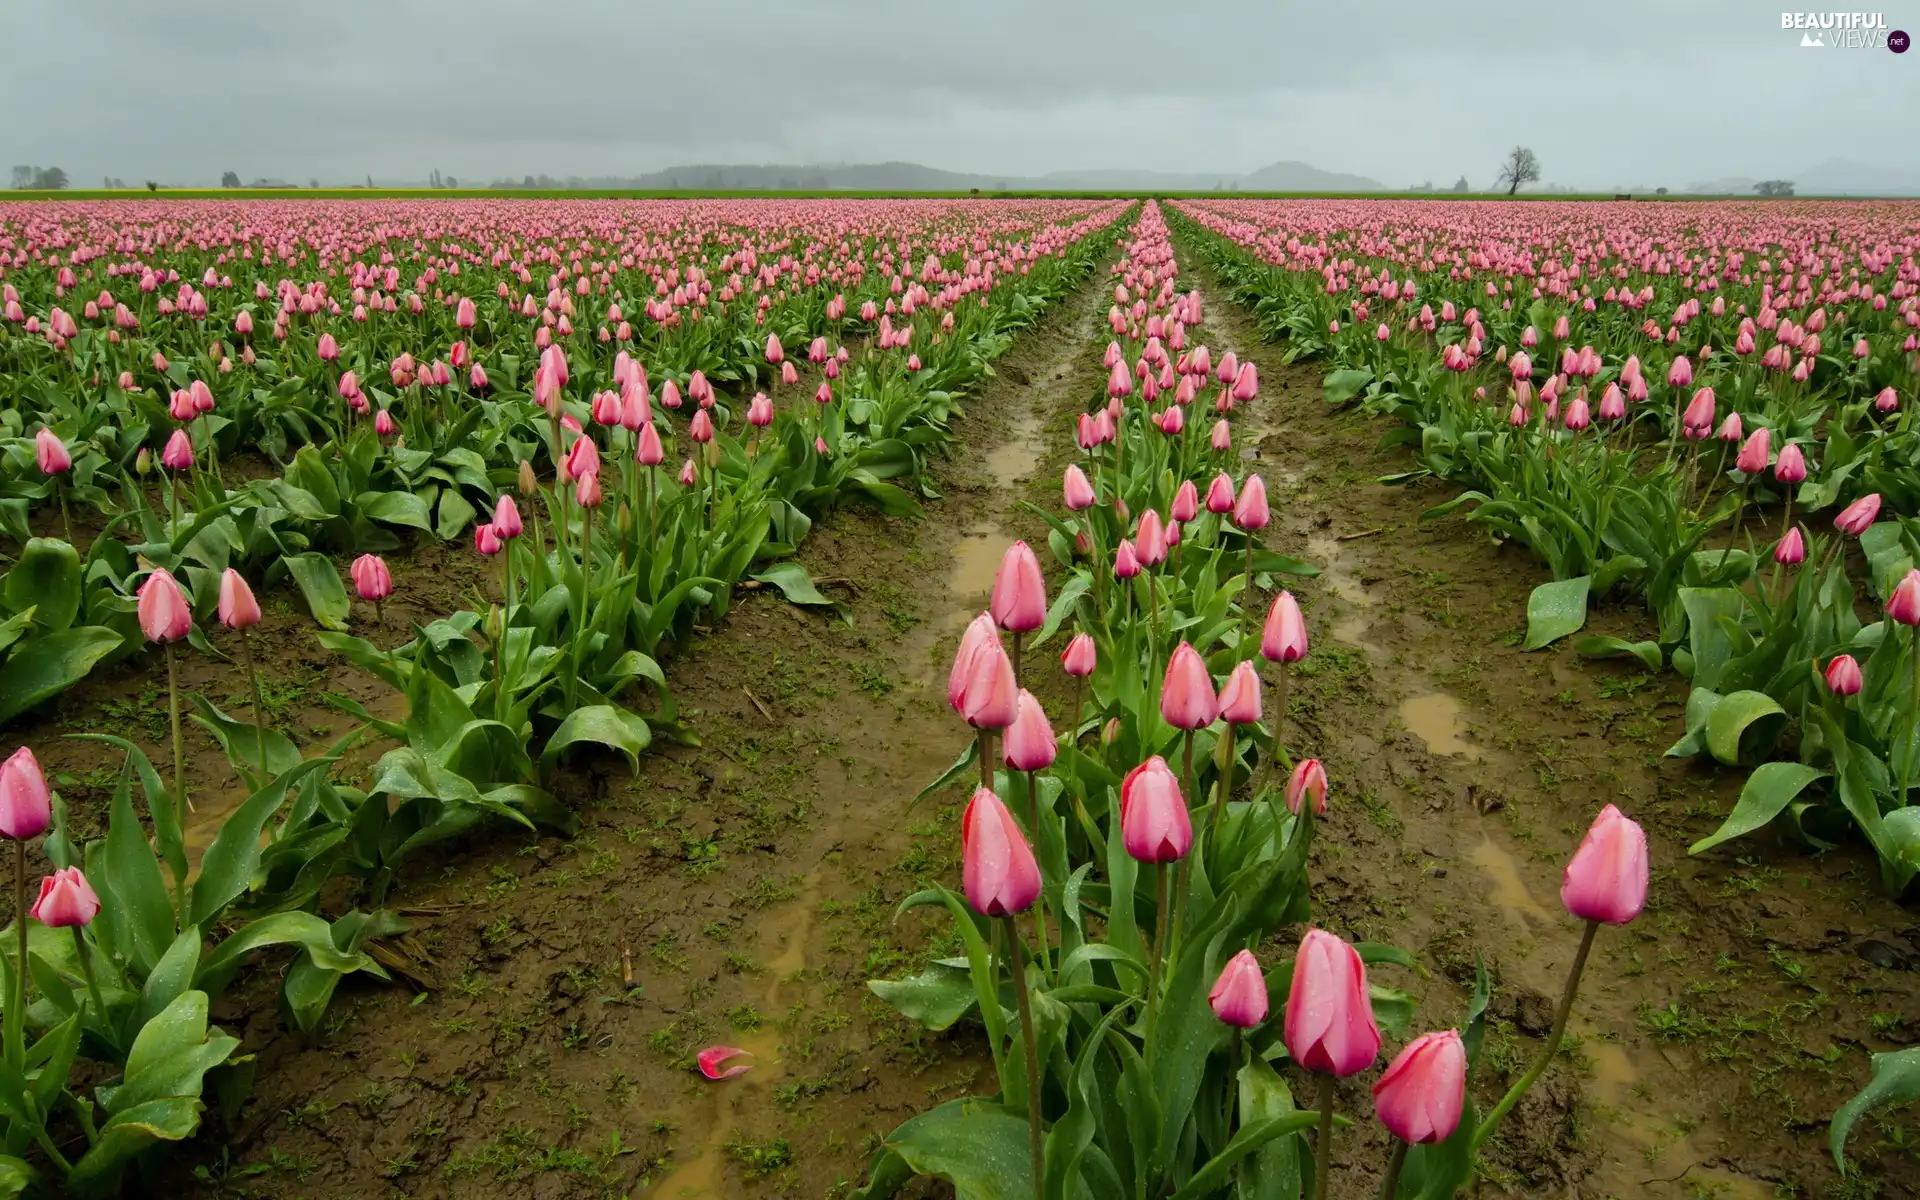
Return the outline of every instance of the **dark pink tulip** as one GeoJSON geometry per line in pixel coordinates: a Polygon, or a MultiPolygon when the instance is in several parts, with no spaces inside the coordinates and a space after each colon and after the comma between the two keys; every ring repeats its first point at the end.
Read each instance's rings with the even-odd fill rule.
{"type": "Polygon", "coordinates": [[[1022,689],[1018,694],[1015,719],[1004,731],[1003,757],[1007,766],[1017,771],[1033,771],[1042,770],[1052,765],[1057,753],[1057,745],[1041,704],[1029,691],[1022,689]]]}
{"type": "Polygon", "coordinates": [[[1445,1141],[1456,1130],[1462,1114],[1467,1068],[1465,1048],[1457,1031],[1447,1030],[1418,1037],[1399,1054],[1372,1089],[1378,1118],[1395,1137],[1410,1144],[1431,1144],[1445,1141]]]}
{"type": "Polygon", "coordinates": [[[712,1046],[700,1051],[696,1057],[700,1071],[708,1080],[719,1081],[733,1078],[751,1070],[751,1064],[724,1065],[733,1059],[742,1056],[753,1057],[751,1052],[740,1048],[725,1046],[712,1046]]]}
{"type": "Polygon", "coordinates": [[[516,503],[511,495],[503,492],[499,498],[493,511],[491,523],[498,536],[504,540],[509,540],[519,537],[523,531],[523,521],[516,503]]]}
{"type": "Polygon", "coordinates": [[[38,897],[30,909],[30,917],[44,925],[52,928],[83,927],[90,924],[101,908],[101,902],[78,867],[61,868],[43,879],[38,897]]]}
{"type": "Polygon", "coordinates": [[[380,601],[391,595],[393,588],[390,572],[382,557],[372,554],[363,554],[352,563],[350,573],[359,597],[366,601],[380,601]]]}
{"type": "Polygon", "coordinates": [[[190,439],[184,429],[175,429],[163,449],[160,460],[163,467],[177,471],[186,470],[192,467],[196,456],[190,439]]]}
{"type": "Polygon", "coordinates": [[[1858,662],[1850,655],[1842,654],[1833,658],[1829,663],[1824,674],[1826,686],[1834,695],[1844,697],[1857,694],[1863,688],[1863,674],[1858,662]]]}
{"type": "Polygon", "coordinates": [[[63,473],[71,469],[71,457],[65,444],[50,428],[43,426],[35,435],[35,449],[37,466],[44,475],[51,475],[63,473]]]}
{"type": "Polygon", "coordinates": [[[1190,817],[1176,777],[1162,757],[1155,755],[1128,773],[1121,785],[1121,829],[1124,849],[1138,862],[1165,863],[1182,859],[1191,848],[1192,834],[1190,817]]]}
{"type": "Polygon", "coordinates": [[[1382,1040],[1371,1011],[1365,967],[1352,945],[1335,935],[1316,928],[1307,931],[1296,957],[1284,1021],[1283,1040],[1292,1058],[1308,1071],[1345,1078],[1369,1069],[1377,1058],[1382,1040]]]}
{"type": "Polygon", "coordinates": [[[1773,556],[1776,562],[1782,565],[1797,565],[1805,559],[1804,541],[1800,528],[1796,525],[1785,534],[1776,545],[1773,556]]]}
{"type": "Polygon", "coordinates": [[[964,813],[962,821],[963,884],[967,900],[977,913],[990,917],[1010,916],[1028,910],[1040,893],[1043,879],[1028,843],[1007,809],[991,789],[977,788],[964,813]]]}
{"type": "Polygon", "coordinates": [[[1888,617],[1898,623],[1911,627],[1920,627],[1920,569],[1910,569],[1895,587],[1889,597],[1886,607],[1888,617]]]}
{"type": "Polygon", "coordinates": [[[1834,527],[1840,532],[1857,537],[1873,524],[1881,506],[1881,496],[1877,493],[1872,493],[1855,501],[1834,518],[1834,527]]]}

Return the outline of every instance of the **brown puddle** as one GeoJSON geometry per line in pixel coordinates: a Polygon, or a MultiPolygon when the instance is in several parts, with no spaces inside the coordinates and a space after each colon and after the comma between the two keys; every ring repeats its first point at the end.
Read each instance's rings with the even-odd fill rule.
{"type": "Polygon", "coordinates": [[[1399,715],[1408,730],[1420,738],[1430,753],[1440,755],[1461,756],[1471,761],[1477,761],[1484,757],[1482,750],[1464,740],[1465,725],[1459,701],[1446,693],[1431,693],[1404,700],[1399,707],[1399,715]]]}
{"type": "Polygon", "coordinates": [[[1307,555],[1321,566],[1319,580],[1354,611],[1348,616],[1334,622],[1331,627],[1332,636],[1339,642],[1368,650],[1378,649],[1364,638],[1371,621],[1361,612],[1375,605],[1376,599],[1364,586],[1345,561],[1340,543],[1333,536],[1322,535],[1308,538],[1307,555]]]}
{"type": "Polygon", "coordinates": [[[984,463],[998,486],[1004,489],[1031,478],[1041,458],[1042,430],[1039,418],[1029,411],[1021,415],[1014,423],[1009,439],[984,457],[984,463]]]}
{"type": "Polygon", "coordinates": [[[1490,886],[1486,897],[1491,904],[1513,918],[1516,923],[1530,931],[1555,925],[1561,918],[1534,898],[1521,873],[1519,863],[1488,835],[1481,840],[1467,855],[1487,876],[1490,886]]]}
{"type": "Polygon", "coordinates": [[[771,1102],[773,1089],[784,1073],[780,1034],[775,1027],[783,1014],[779,1006],[784,988],[805,970],[807,943],[818,902],[819,880],[817,872],[808,876],[797,900],[774,911],[763,929],[777,931],[783,939],[780,952],[765,964],[769,982],[763,1001],[765,1026],[754,1030],[728,1033],[728,1044],[748,1052],[750,1056],[737,1060],[753,1067],[746,1074],[722,1081],[699,1080],[713,1095],[713,1109],[699,1153],[647,1192],[658,1200],[713,1200],[724,1195],[727,1146],[736,1133],[736,1122],[742,1109],[754,1104],[764,1107],[771,1102]]]}

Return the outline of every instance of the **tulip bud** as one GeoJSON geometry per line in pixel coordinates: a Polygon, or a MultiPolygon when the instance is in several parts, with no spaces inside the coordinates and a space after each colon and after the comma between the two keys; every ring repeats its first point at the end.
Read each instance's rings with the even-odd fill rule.
{"type": "Polygon", "coordinates": [[[1630,923],[1644,907],[1649,879],[1647,843],[1642,828],[1610,804],[1601,811],[1564,871],[1561,898],[1569,913],[1578,918],[1618,925],[1630,923]]]}
{"type": "Polygon", "coordinates": [[[51,825],[51,795],[43,773],[31,748],[22,746],[0,765],[0,836],[16,841],[25,841],[40,836],[51,825]]]}
{"type": "Polygon", "coordinates": [[[1041,893],[1041,875],[1028,843],[1002,802],[992,791],[982,787],[975,792],[962,817],[962,849],[964,890],[970,907],[988,917],[1007,916],[1026,911],[1041,893]]]}
{"type": "Polygon", "coordinates": [[[1418,1037],[1397,1056],[1373,1088],[1377,1116],[1394,1136],[1412,1145],[1445,1142],[1457,1128],[1462,1112],[1467,1070],[1466,1051],[1457,1031],[1447,1030],[1418,1037]]]}
{"type": "Polygon", "coordinates": [[[1216,1017],[1224,1023],[1243,1029],[1254,1028],[1266,1020],[1268,1013],[1268,1003],[1266,981],[1259,964],[1250,950],[1241,949],[1225,966],[1209,994],[1209,1003],[1216,1017]]]}
{"type": "Polygon", "coordinates": [[[1192,841],[1191,821],[1177,779],[1163,758],[1155,755],[1128,773],[1121,785],[1121,829],[1124,847],[1129,855],[1140,862],[1161,863],[1177,861],[1189,852],[1192,841]]]}
{"type": "Polygon", "coordinates": [[[219,621],[228,629],[243,629],[257,624],[261,618],[261,610],[248,584],[238,571],[229,567],[222,574],[218,597],[217,612],[219,621]]]}
{"type": "Polygon", "coordinates": [[[1039,701],[1023,688],[1018,695],[1015,720],[1006,728],[1004,735],[1004,762],[1012,769],[1022,771],[1043,770],[1054,762],[1058,747],[1039,701]]]}
{"type": "Polygon", "coordinates": [[[1343,1078],[1370,1069],[1380,1051],[1381,1037],[1373,1018],[1364,965],[1352,946],[1337,936],[1319,929],[1308,929],[1296,957],[1284,1023],[1283,1040],[1292,1058],[1306,1070],[1343,1078]]]}
{"type": "Polygon", "coordinates": [[[1863,688],[1863,673],[1857,661],[1850,655],[1843,654],[1835,657],[1829,662],[1824,674],[1826,685],[1832,694],[1842,697],[1856,695],[1863,688]]]}
{"type": "Polygon", "coordinates": [[[57,869],[53,874],[43,878],[38,898],[31,907],[30,914],[33,919],[50,928],[77,928],[87,926],[100,910],[102,904],[78,867],[57,869]]]}

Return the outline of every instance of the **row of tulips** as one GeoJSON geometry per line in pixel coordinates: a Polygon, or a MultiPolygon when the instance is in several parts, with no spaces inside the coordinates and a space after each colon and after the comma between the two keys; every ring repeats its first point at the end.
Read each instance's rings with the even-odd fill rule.
{"type": "Polygon", "coordinates": [[[1669,664],[1691,681],[1685,736],[1667,752],[1756,767],[1719,830],[1694,845],[1699,853],[1778,821],[1792,837],[1820,849],[1856,830],[1878,855],[1886,888],[1900,893],[1920,872],[1920,636],[1902,594],[1920,586],[1920,520],[1890,512],[1920,513],[1914,384],[1920,367],[1920,207],[1686,208],[1686,229],[1662,206],[1638,206],[1620,223],[1601,205],[1522,212],[1483,207],[1443,233],[1429,208],[1204,202],[1182,208],[1237,293],[1296,354],[1326,357],[1328,398],[1399,416],[1426,470],[1471,489],[1425,516],[1458,511],[1532,550],[1555,574],[1528,601],[1528,649],[1579,631],[1590,601],[1618,588],[1641,595],[1660,625],[1656,639],[1582,638],[1576,647],[1589,656],[1633,655],[1653,670],[1669,664]],[[1820,535],[1795,520],[1845,502],[1820,535]],[[1418,242],[1382,233],[1389,220],[1422,232],[1418,242]],[[1881,619],[1858,617],[1861,584],[1881,619]],[[1753,527],[1779,529],[1755,546],[1753,527]]]}
{"type": "MultiPolygon", "coordinates": [[[[878,1200],[919,1174],[944,1177],[962,1197],[1324,1197],[1340,1162],[1334,1082],[1373,1071],[1388,1040],[1406,1037],[1413,1001],[1369,978],[1369,967],[1416,964],[1391,946],[1350,943],[1313,921],[1308,850],[1334,791],[1321,764],[1285,746],[1285,690],[1261,679],[1262,661],[1280,673],[1310,653],[1305,619],[1290,593],[1258,597],[1278,557],[1255,545],[1268,521],[1258,477],[1216,476],[1214,509],[1198,506],[1199,481],[1179,470],[1213,465],[1130,390],[1131,372],[1114,374],[1094,416],[1113,431],[1068,468],[1050,542],[1064,579],[1050,598],[1046,570],[1023,542],[1006,551],[988,609],[964,631],[949,678],[949,703],[973,731],[968,750],[934,788],[979,771],[961,819],[961,889],[935,886],[906,899],[900,911],[935,905],[950,913],[964,954],[934,961],[916,979],[872,981],[875,994],[936,1030],[973,1013],[988,1036],[999,1092],[947,1102],[887,1135],[861,1196],[878,1200]],[[1059,733],[1034,689],[1032,650],[1070,627],[1060,670],[1041,690],[1072,695],[1059,733]],[[1314,1087],[1315,1108],[1297,1108],[1289,1078],[1314,1087]],[[1220,579],[1214,558],[1244,564],[1244,573],[1220,579]],[[1186,565],[1158,553],[1169,532],[1186,565]],[[1273,732],[1260,724],[1273,689],[1273,732]]],[[[1634,920],[1649,886],[1646,844],[1638,826],[1609,806],[1568,864],[1562,897],[1584,926],[1552,1034],[1537,1060],[1482,1116],[1472,1096],[1489,981],[1482,971],[1463,1026],[1410,1037],[1373,1085],[1373,1111],[1394,1140],[1382,1182],[1385,1197],[1448,1197],[1470,1182],[1477,1152],[1553,1058],[1598,926],[1634,920]]],[[[1149,203],[1123,249],[1116,287],[1147,300],[1131,314],[1117,307],[1115,353],[1153,369],[1162,349],[1195,396],[1199,297],[1173,291],[1176,266],[1157,207],[1149,203]]],[[[1225,372],[1220,404],[1229,452],[1233,406],[1257,400],[1236,366],[1225,372]]]]}
{"type": "MultiPolygon", "coordinates": [[[[19,750],[0,777],[0,811],[16,844],[15,885],[26,888],[26,843],[38,837],[55,869],[41,906],[18,904],[5,1010],[14,1070],[0,1073],[0,1194],[109,1194],[156,1143],[192,1136],[212,1087],[234,1106],[245,1096],[246,1058],[205,1014],[254,950],[292,947],[281,995],[290,1024],[312,1033],[345,974],[384,975],[366,945],[407,928],[385,901],[411,856],[488,818],[572,831],[576,819],[538,784],[568,748],[595,743],[637,760],[652,731],[625,703],[643,680],[658,690],[657,722],[676,728],[653,647],[686,634],[696,612],[724,616],[731,589],[751,572],[800,602],[825,603],[796,564],[765,563],[790,554],[815,516],[849,493],[904,511],[921,456],[941,448],[954,397],[1043,305],[1082,279],[1099,251],[1090,241],[1123,206],[1080,206],[1029,233],[979,213],[973,242],[940,248],[998,264],[1000,279],[929,253],[912,287],[851,317],[840,296],[787,301],[789,316],[880,332],[851,353],[816,334],[806,354],[821,380],[808,401],[777,331],[753,339],[751,357],[779,381],[740,407],[700,371],[648,373],[634,352],[729,320],[700,302],[659,314],[653,335],[598,352],[545,339],[526,393],[512,352],[495,341],[491,381],[457,341],[449,360],[474,362],[473,395],[454,396],[440,371],[395,358],[395,396],[360,386],[348,365],[310,407],[326,417],[278,477],[230,489],[220,475],[219,407],[204,381],[179,387],[160,461],[161,504],[148,503],[149,455],[130,440],[68,441],[52,428],[60,399],[31,440],[39,484],[17,494],[24,504],[82,495],[113,516],[85,561],[62,539],[31,538],[3,588],[41,601],[14,624],[55,645],[77,613],[100,611],[105,639],[158,647],[167,672],[173,770],[164,777],[132,743],[102,738],[127,756],[100,841],[78,846],[30,750],[19,750]],[[391,722],[342,700],[366,725],[312,758],[268,722],[249,637],[262,612],[248,577],[265,561],[294,579],[324,625],[323,641],[403,693],[407,715],[391,722]],[[438,534],[457,500],[479,556],[499,562],[500,602],[434,620],[397,639],[386,627],[395,576],[380,553],[363,549],[342,578],[318,544],[336,551],[397,545],[368,524],[374,511],[438,534]],[[250,794],[192,863],[184,836],[196,783],[187,773],[182,724],[187,711],[222,747],[250,794]],[[210,655],[237,650],[254,704],[245,721],[178,687],[182,642],[210,655]],[[335,782],[332,768],[368,728],[394,741],[363,790],[335,782]],[[413,514],[367,483],[439,471],[441,492],[413,514]],[[331,920],[318,914],[322,891],[343,875],[351,907],[331,920]],[[692,450],[669,481],[668,448],[683,437],[692,450]],[[692,414],[679,432],[669,418],[686,397],[692,414]],[[113,536],[122,522],[138,530],[132,547],[113,536]],[[348,633],[356,601],[372,619],[348,633]],[[483,430],[481,454],[459,442],[483,430]]],[[[279,339],[286,371],[310,350],[324,372],[379,350],[377,340],[341,327],[279,339]]],[[[59,355],[43,374],[84,373],[87,356],[125,348],[71,328],[34,349],[0,338],[0,355],[59,355]]],[[[482,329],[485,309],[464,298],[453,306],[456,330],[482,329]]],[[[249,343],[243,369],[277,369],[249,343]]],[[[716,371],[742,378],[735,345],[716,371]]]]}

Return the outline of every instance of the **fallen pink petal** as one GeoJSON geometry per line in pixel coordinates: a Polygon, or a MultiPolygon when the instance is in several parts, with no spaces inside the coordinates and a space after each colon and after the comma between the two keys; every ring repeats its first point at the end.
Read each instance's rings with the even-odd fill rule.
{"type": "Polygon", "coordinates": [[[699,1052],[697,1059],[701,1071],[708,1079],[717,1081],[732,1078],[751,1070],[751,1064],[740,1064],[729,1067],[723,1065],[741,1055],[752,1057],[752,1052],[741,1048],[725,1046],[712,1046],[699,1052]]]}

